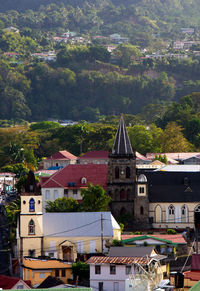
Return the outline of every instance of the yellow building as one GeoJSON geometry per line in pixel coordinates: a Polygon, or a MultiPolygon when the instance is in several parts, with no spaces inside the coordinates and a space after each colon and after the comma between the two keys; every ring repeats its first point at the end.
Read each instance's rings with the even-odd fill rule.
{"type": "MultiPolygon", "coordinates": [[[[34,178],[30,172],[25,192],[21,194],[21,211],[18,226],[18,234],[17,238],[18,246],[18,251],[21,263],[24,262],[23,257],[36,258],[39,256],[46,256],[67,262],[74,262],[78,254],[107,252],[106,245],[114,239],[121,240],[121,232],[118,224],[110,212],[82,212],[74,213],[42,213],[42,195],[36,186],[34,178]]],[[[54,259],[50,264],[57,264],[54,259]]],[[[29,273],[24,273],[27,277],[29,273]]],[[[26,263],[22,263],[25,267],[26,263]]],[[[51,269],[55,269],[52,265],[51,269]]]]}
{"type": "Polygon", "coordinates": [[[67,283],[68,279],[71,279],[72,263],[68,262],[65,262],[54,259],[43,259],[27,258],[23,258],[23,276],[24,280],[30,280],[33,287],[34,285],[40,284],[49,276],[57,277],[61,279],[64,283],[67,283]]]}

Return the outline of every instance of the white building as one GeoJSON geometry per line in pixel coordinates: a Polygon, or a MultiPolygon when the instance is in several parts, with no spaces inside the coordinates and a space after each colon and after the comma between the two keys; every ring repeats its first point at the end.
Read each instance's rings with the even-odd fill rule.
{"type": "Polygon", "coordinates": [[[140,277],[145,276],[146,272],[154,271],[155,277],[155,284],[161,280],[163,276],[163,273],[166,269],[166,265],[160,266],[156,263],[160,260],[164,259],[164,256],[159,256],[155,253],[151,247],[111,247],[108,257],[101,257],[95,256],[91,257],[87,262],[90,266],[90,287],[95,290],[102,291],[104,290],[109,291],[120,291],[131,290],[126,287],[128,279],[140,276],[140,277]]]}

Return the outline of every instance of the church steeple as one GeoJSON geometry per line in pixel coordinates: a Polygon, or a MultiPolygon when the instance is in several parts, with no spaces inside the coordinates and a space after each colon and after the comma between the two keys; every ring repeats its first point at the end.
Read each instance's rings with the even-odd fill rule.
{"type": "Polygon", "coordinates": [[[132,156],[134,155],[133,152],[128,134],[126,128],[125,123],[123,117],[123,115],[121,115],[117,132],[116,134],[114,143],[112,151],[112,155],[128,156],[132,156]]]}

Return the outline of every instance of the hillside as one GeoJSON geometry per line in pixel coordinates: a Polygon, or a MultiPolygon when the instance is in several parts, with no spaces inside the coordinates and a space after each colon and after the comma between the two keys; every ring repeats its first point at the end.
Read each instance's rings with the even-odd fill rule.
{"type": "Polygon", "coordinates": [[[80,33],[101,34],[106,35],[117,32],[125,36],[129,37],[131,42],[140,45],[150,45],[156,39],[161,39],[165,41],[176,39],[177,36],[181,37],[180,32],[181,28],[188,27],[195,28],[195,36],[198,35],[198,31],[200,24],[200,6],[198,0],[130,0],[126,1],[112,0],[87,1],[81,0],[37,0],[33,1],[21,0],[12,0],[2,1],[0,18],[7,24],[17,25],[19,27],[25,27],[59,30],[60,28],[79,31],[80,33]]]}

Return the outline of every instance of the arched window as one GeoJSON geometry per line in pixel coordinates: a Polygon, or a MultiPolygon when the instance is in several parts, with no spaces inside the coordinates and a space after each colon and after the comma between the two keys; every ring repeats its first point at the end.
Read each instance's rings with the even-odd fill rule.
{"type": "Polygon", "coordinates": [[[175,220],[175,207],[172,205],[171,204],[168,208],[168,212],[169,216],[168,219],[169,217],[169,222],[174,222],[175,220]]]}
{"type": "Polygon", "coordinates": [[[131,193],[130,189],[128,189],[126,194],[127,198],[127,201],[130,201],[131,199],[131,193]]]}
{"type": "Polygon", "coordinates": [[[119,200],[119,192],[117,188],[115,191],[114,200],[117,201],[119,200]]]}
{"type": "Polygon", "coordinates": [[[130,178],[130,167],[126,167],[126,178],[130,178]]]}
{"type": "Polygon", "coordinates": [[[120,192],[120,200],[126,200],[126,193],[124,189],[123,188],[120,192]]]}
{"type": "Polygon", "coordinates": [[[144,209],[142,205],[140,208],[140,215],[143,215],[144,213],[144,209]]]}
{"type": "Polygon", "coordinates": [[[29,210],[30,212],[34,212],[35,210],[35,201],[32,197],[29,201],[29,210]]]}
{"type": "Polygon", "coordinates": [[[155,209],[155,219],[156,223],[158,223],[162,222],[162,209],[160,205],[157,205],[155,209]]]}
{"type": "Polygon", "coordinates": [[[186,205],[183,205],[181,209],[181,222],[188,222],[188,209],[186,205]]]}
{"type": "Polygon", "coordinates": [[[115,167],[115,179],[119,179],[119,167],[115,167]]]}
{"type": "Polygon", "coordinates": [[[33,220],[31,219],[28,226],[28,233],[31,235],[35,234],[35,224],[33,220]]]}

